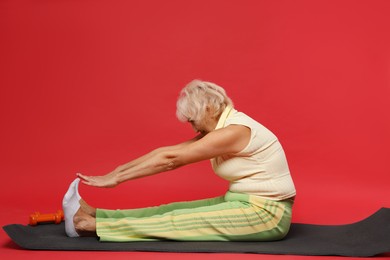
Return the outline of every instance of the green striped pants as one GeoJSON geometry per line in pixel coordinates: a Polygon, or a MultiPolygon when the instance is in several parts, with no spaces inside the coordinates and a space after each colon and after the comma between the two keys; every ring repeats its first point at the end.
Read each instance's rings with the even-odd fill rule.
{"type": "Polygon", "coordinates": [[[269,241],[282,239],[287,233],[290,227],[292,210],[293,200],[275,201],[269,200],[256,196],[246,194],[227,192],[225,196],[195,201],[173,203],[156,207],[126,210],[109,210],[97,209],[96,216],[96,228],[100,241],[124,242],[131,241],[176,240],[185,241],[269,241]]]}

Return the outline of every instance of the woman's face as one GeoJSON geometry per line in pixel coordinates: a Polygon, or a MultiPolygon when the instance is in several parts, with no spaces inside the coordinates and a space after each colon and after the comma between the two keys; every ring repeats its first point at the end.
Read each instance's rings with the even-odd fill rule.
{"type": "Polygon", "coordinates": [[[206,129],[206,128],[202,122],[198,120],[193,120],[189,119],[188,121],[191,125],[193,129],[196,133],[206,134],[209,132],[206,129]]]}
{"type": "Polygon", "coordinates": [[[191,125],[194,131],[203,135],[204,135],[214,130],[218,122],[218,118],[215,118],[211,116],[212,113],[208,110],[207,110],[204,118],[202,119],[204,120],[194,120],[188,119],[188,121],[191,125]]]}

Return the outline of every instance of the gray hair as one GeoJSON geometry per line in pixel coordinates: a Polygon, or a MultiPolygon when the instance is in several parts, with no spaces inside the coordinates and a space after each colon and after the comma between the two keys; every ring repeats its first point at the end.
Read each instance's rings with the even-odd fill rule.
{"type": "Polygon", "coordinates": [[[193,80],[184,87],[180,92],[179,97],[177,101],[177,108],[176,113],[177,117],[180,121],[185,122],[191,120],[203,120],[205,115],[206,109],[211,108],[214,113],[214,116],[219,116],[227,106],[233,106],[232,100],[227,96],[225,90],[221,87],[213,83],[199,80],[193,80]]]}

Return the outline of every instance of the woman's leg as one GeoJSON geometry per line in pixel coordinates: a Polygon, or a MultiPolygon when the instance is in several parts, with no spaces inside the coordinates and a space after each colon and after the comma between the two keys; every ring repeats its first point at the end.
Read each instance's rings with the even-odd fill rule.
{"type": "Polygon", "coordinates": [[[196,205],[200,207],[188,207],[182,203],[177,203],[178,208],[174,208],[175,203],[155,208],[145,209],[147,214],[142,213],[143,209],[126,211],[118,211],[110,212],[114,217],[108,216],[105,211],[97,210],[96,225],[97,234],[102,241],[142,241],[166,239],[188,241],[194,240],[203,241],[267,241],[280,239],[286,235],[290,226],[292,201],[286,201],[281,202],[266,200],[258,197],[228,192],[223,200],[219,199],[210,205],[204,205],[199,201],[187,204],[192,206],[196,205]],[[149,215],[153,212],[159,214],[149,215]]]}
{"type": "Polygon", "coordinates": [[[221,203],[225,201],[223,196],[218,197],[192,201],[176,202],[172,203],[153,207],[142,208],[138,209],[116,210],[97,209],[95,211],[99,218],[123,218],[127,217],[136,218],[143,218],[158,215],[164,214],[170,212],[174,210],[185,209],[189,209],[202,207],[216,205],[221,203]]]}
{"type": "Polygon", "coordinates": [[[291,217],[292,201],[277,202],[263,199],[258,197],[228,192],[224,197],[188,202],[174,203],[157,207],[142,209],[116,211],[96,210],[85,203],[78,194],[77,187],[78,183],[76,180],[70,187],[64,198],[64,208],[65,214],[72,223],[72,236],[97,235],[104,241],[139,241],[164,239],[183,240],[219,240],[225,241],[248,240],[265,241],[280,239],[287,233],[290,225],[291,217]],[[69,218],[71,210],[77,208],[71,219],[69,218]]]}
{"type": "Polygon", "coordinates": [[[79,200],[81,210],[92,217],[96,217],[96,208],[93,207],[88,204],[81,198],[80,201],[79,200]]]}
{"type": "Polygon", "coordinates": [[[177,202],[159,206],[146,208],[123,210],[110,210],[98,209],[94,208],[89,205],[80,197],[80,208],[74,216],[73,221],[74,226],[77,233],[82,236],[96,236],[96,215],[98,214],[99,218],[115,218],[119,219],[127,217],[138,218],[144,218],[150,216],[159,215],[177,209],[195,208],[200,207],[215,205],[224,202],[224,196],[214,198],[183,202],[177,202]]]}

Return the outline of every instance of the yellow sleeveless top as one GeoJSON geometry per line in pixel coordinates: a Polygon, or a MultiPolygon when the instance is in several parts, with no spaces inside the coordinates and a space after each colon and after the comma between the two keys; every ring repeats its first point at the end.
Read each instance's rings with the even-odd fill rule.
{"type": "Polygon", "coordinates": [[[247,126],[251,131],[251,137],[249,143],[241,152],[234,154],[221,156],[211,159],[211,163],[214,170],[217,175],[230,182],[230,191],[255,195],[272,200],[283,200],[295,196],[296,192],[294,184],[291,177],[287,161],[284,151],[276,136],[272,132],[262,125],[248,116],[228,106],[222,114],[215,129],[223,128],[233,124],[247,126]]]}

